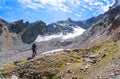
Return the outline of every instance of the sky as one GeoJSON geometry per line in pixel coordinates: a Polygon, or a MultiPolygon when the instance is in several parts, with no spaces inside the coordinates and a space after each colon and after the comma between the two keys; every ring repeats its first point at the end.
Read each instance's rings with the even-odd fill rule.
{"type": "Polygon", "coordinates": [[[19,20],[24,20],[24,22],[28,21],[30,22],[34,22],[38,20],[41,20],[48,24],[51,23],[58,21],[65,20],[70,17],[73,20],[78,21],[85,20],[94,16],[96,16],[105,12],[109,9],[109,6],[113,5],[115,1],[113,0],[0,0],[0,18],[5,20],[9,22],[11,22],[19,20]]]}

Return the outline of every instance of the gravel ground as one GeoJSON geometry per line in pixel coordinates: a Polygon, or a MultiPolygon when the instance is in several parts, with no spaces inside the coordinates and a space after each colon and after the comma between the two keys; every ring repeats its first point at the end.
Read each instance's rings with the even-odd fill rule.
{"type": "Polygon", "coordinates": [[[85,77],[84,79],[120,79],[120,55],[118,55],[113,58],[111,59],[113,60],[102,69],[98,69],[98,70],[93,72],[85,77]]]}
{"type": "Polygon", "coordinates": [[[29,57],[31,57],[32,53],[32,51],[31,50],[21,51],[12,50],[10,51],[4,52],[0,52],[0,66],[2,66],[8,63],[16,61],[21,59],[25,59],[29,57]]]}

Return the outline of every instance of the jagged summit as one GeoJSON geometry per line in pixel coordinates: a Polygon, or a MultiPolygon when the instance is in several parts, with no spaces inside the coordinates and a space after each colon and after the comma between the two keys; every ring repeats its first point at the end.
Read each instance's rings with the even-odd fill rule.
{"type": "Polygon", "coordinates": [[[72,22],[72,19],[70,17],[65,21],[68,22],[72,22]]]}

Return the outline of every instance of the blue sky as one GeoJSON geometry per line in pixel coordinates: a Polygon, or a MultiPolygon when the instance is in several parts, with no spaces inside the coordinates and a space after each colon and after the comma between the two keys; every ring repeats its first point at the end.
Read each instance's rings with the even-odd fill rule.
{"type": "Polygon", "coordinates": [[[12,22],[14,21],[23,19],[24,21],[28,21],[33,22],[39,20],[41,20],[47,23],[51,23],[62,20],[65,20],[70,17],[72,19],[77,21],[80,20],[84,20],[89,18],[93,16],[96,16],[103,13],[109,9],[109,5],[110,6],[114,4],[114,0],[0,0],[0,18],[1,18],[8,21],[8,22],[12,22]]]}

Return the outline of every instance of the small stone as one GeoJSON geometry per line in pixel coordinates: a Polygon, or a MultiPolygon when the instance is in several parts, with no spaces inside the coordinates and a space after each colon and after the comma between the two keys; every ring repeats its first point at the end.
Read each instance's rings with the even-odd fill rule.
{"type": "Polygon", "coordinates": [[[112,73],[111,72],[111,76],[114,76],[116,74],[112,73]]]}
{"type": "Polygon", "coordinates": [[[73,52],[79,52],[79,49],[74,49],[73,52]]]}
{"type": "Polygon", "coordinates": [[[66,63],[67,66],[71,65],[73,63],[66,63]]]}
{"type": "Polygon", "coordinates": [[[14,75],[13,76],[12,74],[11,79],[18,79],[18,77],[14,75]]]}
{"type": "Polygon", "coordinates": [[[71,53],[70,49],[66,49],[65,51],[64,49],[64,52],[71,53]]]}
{"type": "Polygon", "coordinates": [[[96,58],[96,55],[90,55],[89,58],[92,59],[96,58]]]}
{"type": "Polygon", "coordinates": [[[72,77],[72,79],[77,79],[77,77],[72,77]]]}
{"type": "Polygon", "coordinates": [[[19,62],[20,61],[16,61],[15,60],[14,65],[17,65],[19,62]]]}
{"type": "Polygon", "coordinates": [[[86,71],[86,68],[81,68],[80,70],[80,74],[81,73],[86,71]]]}
{"type": "Polygon", "coordinates": [[[68,72],[70,74],[73,72],[69,69],[68,72]]]}
{"type": "Polygon", "coordinates": [[[2,67],[0,67],[0,71],[4,70],[4,68],[2,67]]]}
{"type": "Polygon", "coordinates": [[[102,77],[101,76],[97,76],[98,79],[102,79],[102,77]]]}
{"type": "Polygon", "coordinates": [[[92,65],[90,64],[88,64],[84,67],[87,69],[92,65]]]}
{"type": "Polygon", "coordinates": [[[32,58],[33,57],[28,57],[27,60],[31,60],[32,58]]]}
{"type": "Polygon", "coordinates": [[[103,54],[101,58],[107,57],[106,56],[106,54],[103,54]]]}

